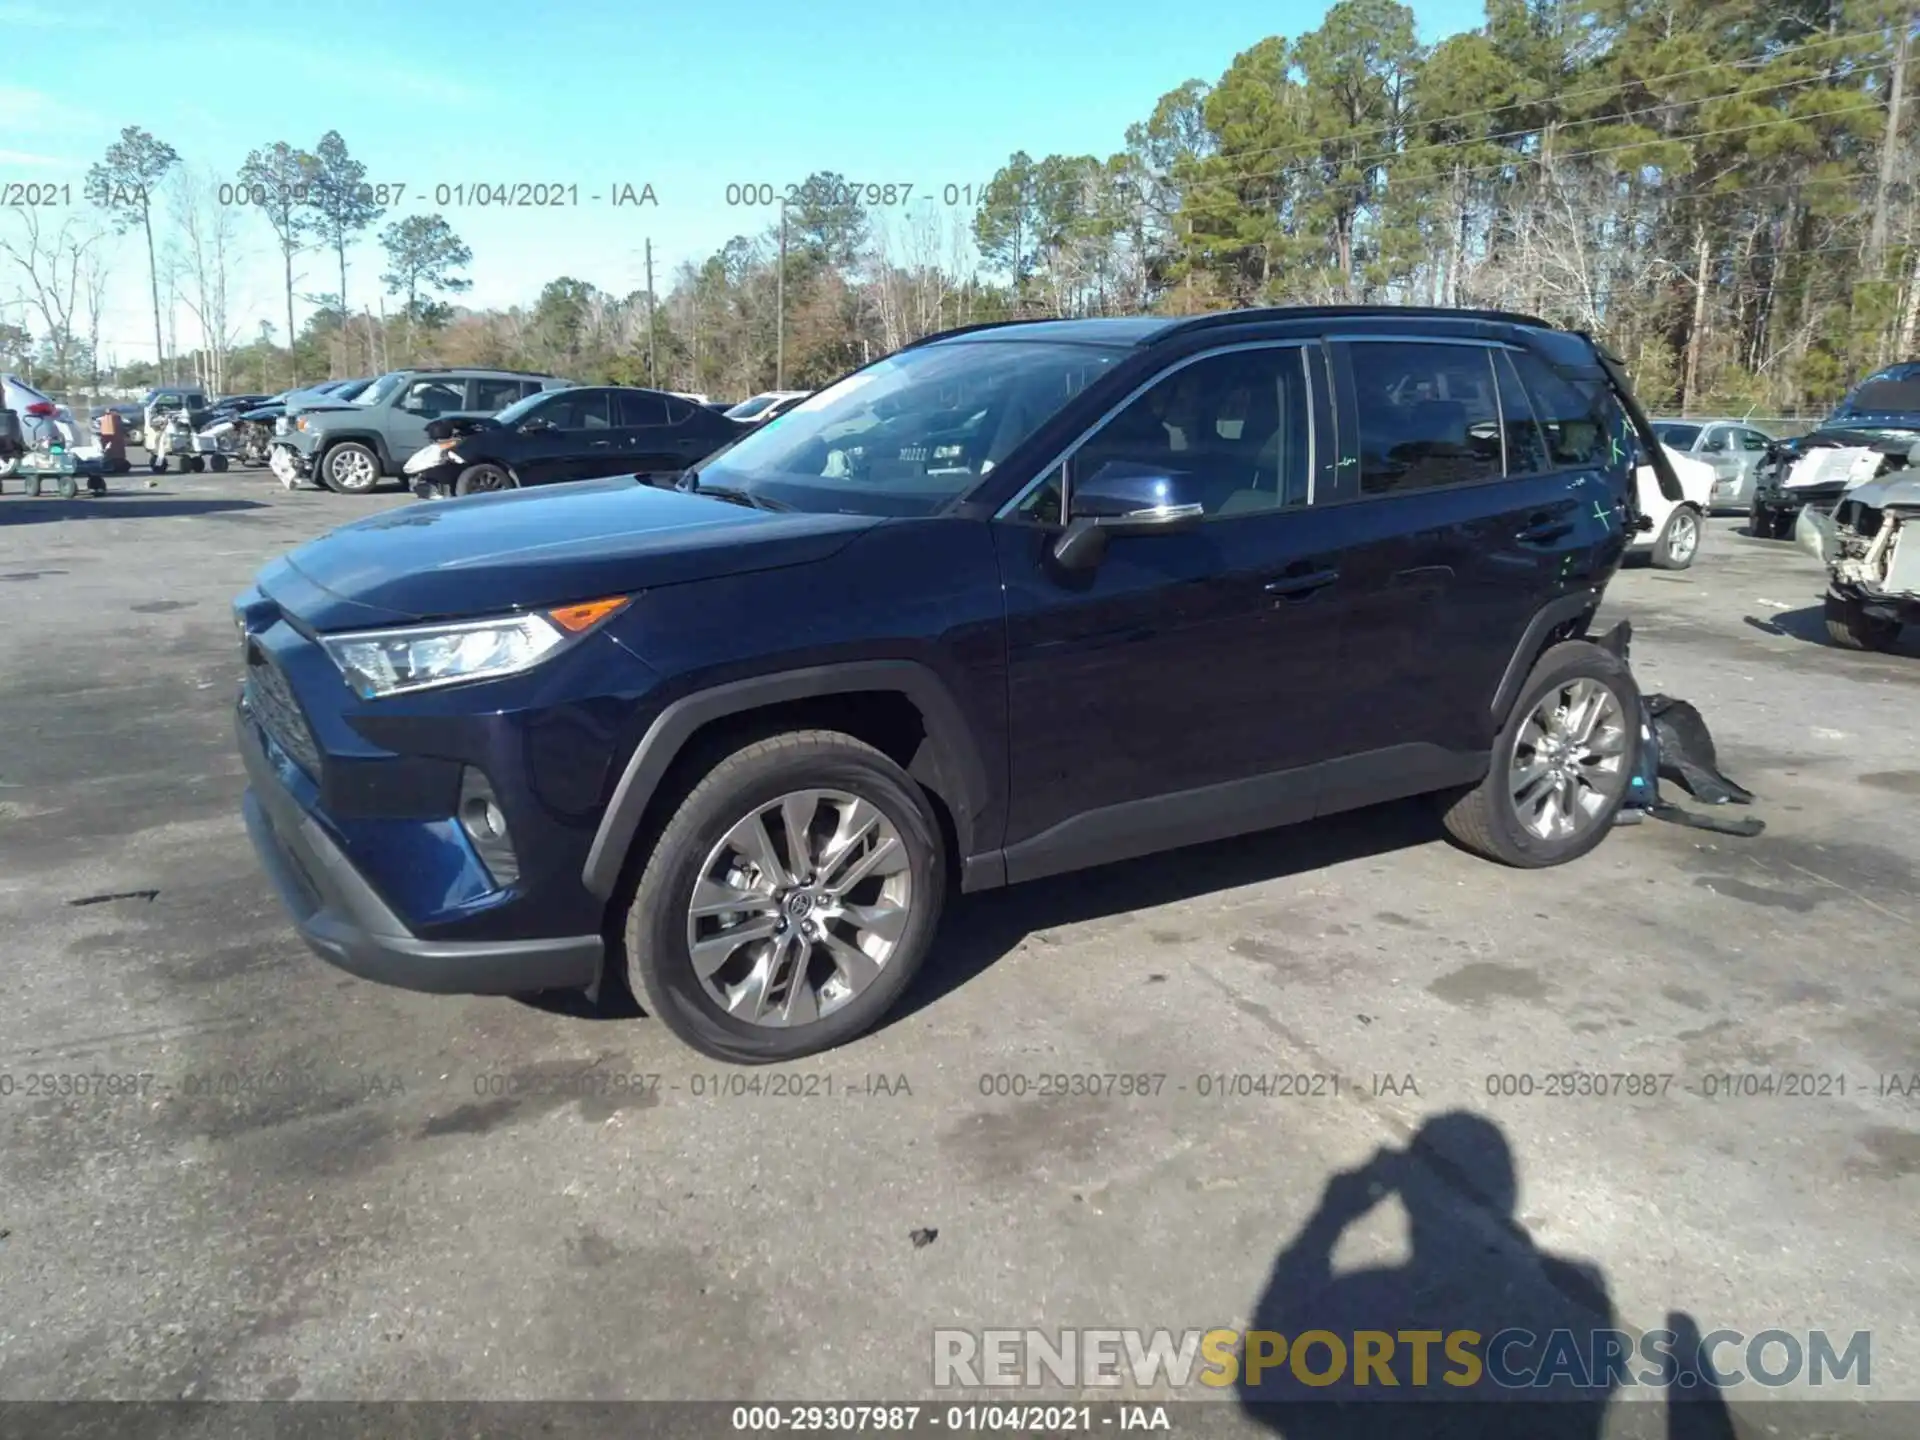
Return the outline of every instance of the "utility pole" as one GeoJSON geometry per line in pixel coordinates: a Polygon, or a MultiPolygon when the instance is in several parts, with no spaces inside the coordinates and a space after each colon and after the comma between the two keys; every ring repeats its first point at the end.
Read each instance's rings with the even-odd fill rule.
{"type": "Polygon", "coordinates": [[[776,279],[776,390],[785,389],[784,372],[784,269],[786,250],[786,206],[783,198],[780,202],[778,259],[776,279]]]}
{"type": "Polygon", "coordinates": [[[657,388],[655,348],[655,312],[653,266],[650,236],[645,242],[645,257],[647,300],[647,369],[649,388],[657,388]]]}
{"type": "Polygon", "coordinates": [[[1878,179],[1869,243],[1876,275],[1880,274],[1880,265],[1887,237],[1887,217],[1889,193],[1892,187],[1904,98],[1904,78],[1915,17],[1913,6],[1907,6],[1899,16],[1895,55],[1890,84],[1888,113],[1881,149],[1878,179]]]}

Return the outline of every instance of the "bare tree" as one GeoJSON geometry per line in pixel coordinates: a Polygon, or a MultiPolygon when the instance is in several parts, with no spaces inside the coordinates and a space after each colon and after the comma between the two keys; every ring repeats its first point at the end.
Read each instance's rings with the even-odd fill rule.
{"type": "Polygon", "coordinates": [[[24,278],[23,294],[40,316],[52,354],[53,367],[61,384],[71,383],[70,372],[79,337],[75,324],[88,257],[101,239],[99,230],[81,226],[75,216],[69,215],[55,232],[48,234],[39,207],[25,206],[15,209],[23,237],[0,239],[0,251],[7,255],[24,278]]]}
{"type": "Polygon", "coordinates": [[[216,174],[182,170],[171,187],[170,206],[174,213],[176,236],[169,253],[175,261],[183,298],[201,333],[201,382],[215,392],[226,389],[227,357],[237,337],[229,311],[231,271],[238,258],[234,207],[220,203],[220,177],[216,174]]]}

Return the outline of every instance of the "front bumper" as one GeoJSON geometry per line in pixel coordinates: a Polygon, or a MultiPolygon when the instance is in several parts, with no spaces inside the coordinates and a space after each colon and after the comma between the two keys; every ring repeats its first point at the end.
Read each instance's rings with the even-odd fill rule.
{"type": "Polygon", "coordinates": [[[600,935],[489,941],[424,940],[411,932],[319,824],[284,787],[262,730],[243,705],[236,712],[237,737],[249,782],[242,804],[249,834],[264,867],[294,919],[299,935],[318,956],[355,975],[402,988],[438,993],[509,994],[592,986],[600,977],[605,955],[600,935]]]}

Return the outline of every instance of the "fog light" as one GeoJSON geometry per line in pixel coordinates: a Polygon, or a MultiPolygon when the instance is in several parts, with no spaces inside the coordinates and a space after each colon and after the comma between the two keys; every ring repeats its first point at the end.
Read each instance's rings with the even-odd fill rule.
{"type": "Polygon", "coordinates": [[[505,815],[484,773],[472,766],[463,770],[458,809],[459,822],[498,887],[509,887],[519,879],[519,867],[505,815]]]}

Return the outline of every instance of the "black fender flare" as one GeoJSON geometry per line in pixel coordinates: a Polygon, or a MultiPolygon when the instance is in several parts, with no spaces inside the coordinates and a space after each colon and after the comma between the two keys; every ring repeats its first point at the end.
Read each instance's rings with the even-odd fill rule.
{"type": "Polygon", "coordinates": [[[788,702],[840,694],[879,691],[901,694],[917,708],[936,756],[937,784],[951,809],[961,852],[956,865],[975,850],[973,823],[989,801],[987,773],[967,723],[947,685],[928,665],[908,660],[851,661],[751,677],[691,693],[667,705],[652,722],[627,761],[598,828],[581,875],[586,889],[602,900],[610,899],[617,887],[644,814],[670,767],[697,730],[713,721],[788,702]]]}
{"type": "Polygon", "coordinates": [[[1491,713],[1496,735],[1505,724],[1537,657],[1545,647],[1549,634],[1570,623],[1590,617],[1600,604],[1601,597],[1598,591],[1584,590],[1559,597],[1545,605],[1534,615],[1515,646],[1493,698],[1491,713]]]}
{"type": "Polygon", "coordinates": [[[378,431],[353,431],[341,432],[323,431],[316,439],[312,452],[314,472],[318,474],[327,454],[338,445],[344,443],[359,444],[373,452],[383,477],[390,477],[396,473],[383,436],[378,431]]]}

